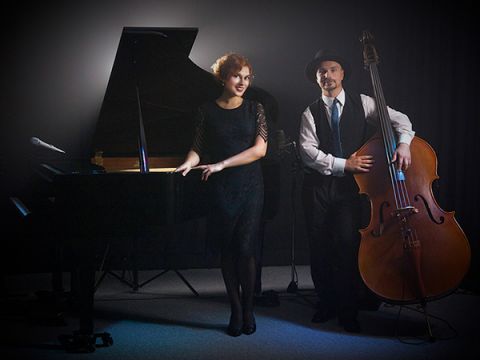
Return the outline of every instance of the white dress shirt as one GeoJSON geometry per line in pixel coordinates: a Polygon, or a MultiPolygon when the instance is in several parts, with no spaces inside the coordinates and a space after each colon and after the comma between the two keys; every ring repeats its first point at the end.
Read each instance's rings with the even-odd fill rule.
{"type": "MultiPolygon", "coordinates": [[[[315,123],[309,107],[303,112],[301,120],[299,138],[299,151],[302,159],[307,166],[319,172],[324,175],[343,176],[345,167],[346,159],[333,156],[324,152],[319,149],[319,140],[317,136],[315,123]]],[[[404,114],[388,107],[387,107],[392,126],[397,135],[398,143],[405,143],[410,145],[415,133],[412,129],[412,125],[408,117],[404,114]]],[[[371,123],[375,123],[378,118],[375,101],[372,97],[362,94],[360,95],[367,122],[371,123]]],[[[327,116],[329,123],[334,99],[326,96],[322,95],[322,99],[325,105],[327,116]]],[[[340,123],[346,95],[343,89],[337,97],[339,110],[340,123]]]]}

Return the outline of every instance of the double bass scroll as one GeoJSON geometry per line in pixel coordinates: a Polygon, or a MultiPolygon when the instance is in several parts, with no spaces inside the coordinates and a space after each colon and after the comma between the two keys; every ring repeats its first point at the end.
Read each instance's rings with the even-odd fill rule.
{"type": "Polygon", "coordinates": [[[385,301],[397,303],[423,303],[447,295],[458,287],[468,270],[470,263],[470,247],[466,236],[454,217],[454,212],[446,212],[439,207],[432,193],[432,182],[438,178],[436,154],[429,143],[415,136],[410,145],[412,163],[407,172],[401,170],[391,161],[398,143],[391,125],[377,67],[378,57],[371,34],[365,31],[361,40],[364,47],[364,63],[370,73],[381,130],[357,151],[357,155],[373,155],[375,162],[369,173],[354,174],[361,193],[368,195],[371,207],[369,226],[360,230],[361,238],[358,260],[360,274],[366,286],[385,301]]]}

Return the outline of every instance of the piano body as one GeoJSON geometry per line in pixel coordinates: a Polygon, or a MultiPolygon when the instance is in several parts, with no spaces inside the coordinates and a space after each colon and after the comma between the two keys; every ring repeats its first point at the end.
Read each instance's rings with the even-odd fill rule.
{"type": "Polygon", "coordinates": [[[193,125],[192,121],[196,108],[205,101],[216,98],[221,92],[221,87],[210,74],[193,63],[188,57],[198,31],[193,28],[130,28],[126,27],[122,34],[99,117],[93,141],[94,157],[93,161],[108,171],[140,169],[139,148],[139,115],[143,118],[150,171],[157,171],[163,168],[174,168],[180,164],[191,146],[193,135],[193,125]]]}
{"type": "MultiPolygon", "coordinates": [[[[77,292],[80,311],[80,328],[77,334],[93,335],[93,305],[95,273],[98,268],[98,254],[109,240],[115,247],[121,238],[129,246],[134,245],[130,265],[137,269],[143,267],[138,261],[142,253],[151,251],[138,242],[151,226],[160,228],[175,239],[175,229],[178,225],[205,216],[205,184],[200,181],[200,173],[193,171],[185,177],[171,171],[183,161],[191,145],[194,132],[194,114],[199,105],[220,95],[221,87],[211,74],[197,66],[188,57],[198,31],[196,28],[139,28],[125,27],[122,34],[92,142],[92,155],[87,164],[69,170],[50,164],[41,164],[37,173],[47,180],[51,205],[48,216],[53,216],[58,240],[62,247],[62,259],[56,262],[53,270],[74,271],[77,275],[78,287],[77,292]]],[[[267,173],[264,177],[266,182],[265,217],[270,219],[276,214],[279,187],[278,164],[267,159],[262,164],[267,173]]],[[[263,103],[269,122],[276,121],[277,105],[273,97],[261,88],[250,87],[245,95],[263,103]]],[[[91,341],[86,345],[74,336],[69,345],[92,349],[91,341]]],[[[166,264],[154,264],[151,268],[161,268],[166,264]]]]}

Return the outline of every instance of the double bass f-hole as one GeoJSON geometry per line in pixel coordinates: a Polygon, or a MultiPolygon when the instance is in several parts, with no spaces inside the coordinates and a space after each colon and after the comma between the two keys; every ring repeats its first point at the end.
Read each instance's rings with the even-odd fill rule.
{"type": "Polygon", "coordinates": [[[380,237],[383,233],[385,225],[384,211],[384,207],[390,207],[390,204],[386,201],[385,201],[380,204],[379,213],[378,218],[379,216],[378,223],[378,228],[371,231],[372,236],[376,237],[380,237]]]}
{"type": "Polygon", "coordinates": [[[422,200],[426,210],[428,214],[431,221],[438,225],[439,225],[443,224],[445,220],[444,216],[439,216],[439,220],[436,220],[433,215],[431,210],[426,200],[422,195],[418,194],[414,196],[414,200],[417,201],[422,200]]]}

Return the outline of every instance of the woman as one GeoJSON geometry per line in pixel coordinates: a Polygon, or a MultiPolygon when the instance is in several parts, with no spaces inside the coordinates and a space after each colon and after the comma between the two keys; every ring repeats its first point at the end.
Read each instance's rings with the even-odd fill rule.
{"type": "Polygon", "coordinates": [[[222,95],[214,101],[206,103],[199,107],[196,132],[192,148],[187,155],[185,161],[175,170],[185,176],[192,168],[201,169],[203,181],[209,180],[209,197],[211,201],[211,211],[209,219],[209,229],[217,235],[213,238],[218,240],[217,248],[221,250],[221,269],[231,307],[231,314],[227,332],[230,336],[238,336],[243,333],[249,335],[255,332],[256,326],[253,308],[256,271],[255,253],[257,249],[259,225],[263,206],[263,181],[259,159],[265,156],[267,148],[267,128],[263,105],[259,103],[242,98],[252,79],[252,67],[246,58],[237,54],[228,54],[219,58],[212,67],[214,76],[223,84],[222,95]],[[210,159],[204,165],[197,165],[206,158],[210,159]]]}

